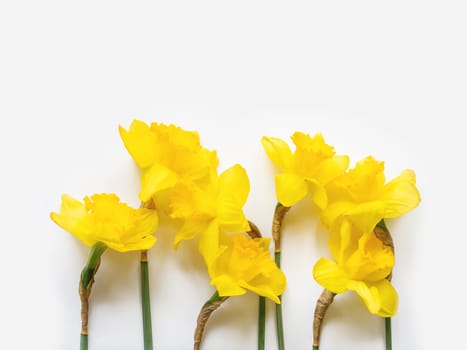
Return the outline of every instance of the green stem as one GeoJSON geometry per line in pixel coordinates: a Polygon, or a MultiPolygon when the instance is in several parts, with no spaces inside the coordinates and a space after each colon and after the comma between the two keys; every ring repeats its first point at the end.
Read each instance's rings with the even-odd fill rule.
{"type": "MultiPolygon", "coordinates": [[[[376,226],[374,231],[377,238],[381,240],[383,244],[389,247],[394,254],[394,244],[390,233],[383,218],[376,226]]],[[[392,335],[391,322],[391,318],[387,317],[389,318],[385,318],[385,336],[386,350],[392,350],[392,335]]],[[[392,270],[391,273],[387,276],[387,280],[391,281],[392,277],[392,270]]]]}
{"type": "Polygon", "coordinates": [[[99,265],[101,256],[105,251],[107,247],[104,243],[98,242],[91,249],[88,259],[87,263],[83,269],[81,273],[81,278],[84,290],[86,289],[93,278],[99,265]]]}
{"type": "Polygon", "coordinates": [[[88,335],[86,334],[80,334],[80,350],[88,350],[88,335]]]}
{"type": "Polygon", "coordinates": [[[266,318],[265,316],[266,312],[266,308],[265,297],[260,296],[259,299],[258,323],[258,350],[264,350],[265,348],[265,322],[266,318]]]}
{"type": "Polygon", "coordinates": [[[144,346],[144,350],[153,350],[152,326],[151,319],[150,291],[148,270],[147,251],[142,251],[141,254],[140,266],[141,270],[141,282],[142,308],[143,328],[144,346]]]}
{"type": "Polygon", "coordinates": [[[319,350],[319,346],[315,346],[315,344],[312,349],[315,350],[319,350]]]}
{"type": "MultiPolygon", "coordinates": [[[[285,216],[290,209],[290,207],[286,207],[279,203],[277,203],[274,213],[273,220],[272,231],[272,235],[274,242],[274,255],[276,264],[280,269],[281,263],[281,229],[283,220],[285,216]]],[[[281,303],[276,305],[276,323],[278,346],[278,350],[284,350],[284,332],[283,328],[282,307],[281,303]]],[[[279,296],[280,301],[282,296],[279,296]]]]}
{"type": "Polygon", "coordinates": [[[99,267],[102,254],[104,253],[107,247],[104,243],[97,242],[91,249],[87,262],[80,275],[79,292],[81,303],[81,321],[82,323],[80,337],[80,350],[88,350],[88,325],[89,303],[89,298],[94,281],[94,277],[99,267]]]}
{"type": "MultiPolygon", "coordinates": [[[[280,350],[285,350],[284,341],[283,319],[282,314],[282,303],[278,303],[280,304],[276,304],[276,327],[277,331],[278,349],[280,350]]],[[[281,252],[279,251],[274,253],[276,265],[280,268],[281,260],[281,252]]],[[[280,295],[278,299],[282,300],[280,295]]]]}
{"type": "Polygon", "coordinates": [[[392,336],[391,323],[391,319],[392,318],[389,317],[385,318],[385,332],[386,346],[386,350],[392,350],[392,336]]]}

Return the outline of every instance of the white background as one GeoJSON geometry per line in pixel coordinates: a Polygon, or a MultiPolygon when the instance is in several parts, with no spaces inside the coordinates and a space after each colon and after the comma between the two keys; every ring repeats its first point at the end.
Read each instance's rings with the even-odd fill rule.
{"type": "MultiPolygon", "coordinates": [[[[222,170],[238,162],[248,170],[252,190],[244,211],[268,237],[275,200],[273,177],[275,171],[259,145],[262,134],[287,139],[296,129],[313,134],[320,130],[338,153],[350,154],[352,163],[369,154],[385,162],[388,179],[407,167],[415,170],[422,200],[418,208],[401,218],[388,221],[397,249],[393,282],[400,295],[400,310],[393,320],[393,349],[455,349],[466,349],[465,326],[467,279],[465,208],[467,170],[466,113],[467,73],[466,4],[462,1],[155,1],[0,1],[0,57],[1,255],[0,319],[2,323],[2,347],[10,349],[77,349],[80,327],[77,282],[89,250],[50,221],[48,212],[58,210],[62,192],[79,198],[97,192],[115,192],[131,205],[138,206],[138,172],[119,139],[118,124],[128,127],[133,118],[176,124],[199,132],[204,146],[218,151],[222,170]]],[[[183,244],[176,253],[171,248],[174,230],[164,224],[158,232],[159,242],[150,254],[152,313],[156,349],[190,349],[196,317],[201,305],[214,292],[193,243],[183,244]]],[[[283,265],[289,284],[283,299],[287,350],[311,349],[312,314],[320,289],[311,276],[312,265],[321,256],[328,256],[325,234],[306,203],[294,208],[284,222],[283,265]]],[[[90,350],[142,349],[137,253],[119,254],[109,251],[104,256],[91,297],[90,350]]],[[[369,314],[355,294],[338,296],[326,315],[321,349],[384,349],[383,321],[369,314]]],[[[249,294],[228,300],[210,319],[202,349],[256,349],[256,296],[249,294]]],[[[267,350],[276,349],[273,308],[268,306],[267,350]]]]}

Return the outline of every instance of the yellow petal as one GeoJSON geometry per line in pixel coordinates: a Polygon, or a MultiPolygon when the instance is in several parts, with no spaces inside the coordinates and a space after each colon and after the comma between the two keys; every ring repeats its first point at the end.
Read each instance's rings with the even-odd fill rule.
{"type": "Polygon", "coordinates": [[[152,132],[147,124],[138,120],[134,120],[130,126],[129,132],[121,126],[119,126],[120,135],[128,151],[139,167],[146,168],[152,165],[156,159],[156,135],[152,132]]]}
{"type": "Polygon", "coordinates": [[[264,149],[266,153],[273,163],[277,166],[283,171],[289,169],[292,158],[292,153],[288,144],[284,141],[278,138],[270,137],[263,136],[261,141],[264,149]]]}
{"type": "Polygon", "coordinates": [[[220,176],[219,179],[219,197],[227,196],[235,200],[235,201],[241,208],[245,204],[250,190],[250,185],[247,173],[243,167],[237,164],[225,170],[220,176]]]}
{"type": "Polygon", "coordinates": [[[356,292],[360,297],[365,304],[368,309],[370,313],[375,314],[380,310],[381,304],[381,299],[379,294],[377,288],[373,286],[371,287],[366,283],[362,281],[357,281],[351,280],[348,284],[348,289],[356,292]]]}
{"type": "Polygon", "coordinates": [[[380,201],[373,201],[356,205],[352,208],[348,210],[344,213],[345,218],[352,222],[361,232],[372,232],[378,222],[384,217],[385,209],[384,203],[380,201]]]}
{"type": "Polygon", "coordinates": [[[354,203],[347,201],[337,201],[333,202],[329,202],[325,209],[322,210],[321,215],[321,219],[323,223],[328,229],[332,229],[335,224],[341,219],[342,214],[354,207],[355,205],[354,203]]]}
{"type": "Polygon", "coordinates": [[[244,168],[239,165],[234,165],[234,166],[224,171],[219,178],[219,190],[217,214],[220,227],[225,232],[244,232],[249,230],[249,225],[242,209],[247,199],[250,188],[248,176],[244,168]]]}
{"type": "Polygon", "coordinates": [[[313,179],[306,179],[309,186],[309,191],[311,194],[312,199],[315,204],[316,204],[318,208],[322,210],[326,208],[328,201],[327,194],[324,188],[320,183],[313,179]]]}
{"type": "Polygon", "coordinates": [[[280,269],[275,269],[270,275],[266,276],[260,274],[251,281],[243,281],[239,284],[243,287],[261,296],[267,297],[276,303],[280,305],[280,300],[278,296],[282,294],[285,290],[286,286],[286,278],[284,273],[280,269]]]}
{"type": "Polygon", "coordinates": [[[153,235],[148,235],[140,237],[135,237],[135,239],[123,242],[116,242],[110,241],[104,242],[108,248],[112,249],[119,252],[137,251],[142,250],[148,250],[153,247],[157,240],[153,235]]]}
{"type": "Polygon", "coordinates": [[[156,239],[152,234],[156,230],[158,219],[156,211],[144,208],[136,209],[130,207],[126,204],[121,202],[117,195],[103,193],[84,198],[84,204],[66,195],[63,196],[60,214],[54,213],[51,216],[54,221],[62,227],[83,241],[85,244],[90,245],[100,242],[110,248],[120,252],[124,252],[132,250],[144,250],[149,249],[155,244],[156,239]]]}
{"type": "Polygon", "coordinates": [[[404,170],[400,175],[385,185],[382,194],[381,199],[384,203],[385,210],[384,217],[387,218],[394,218],[402,215],[417,207],[420,201],[420,195],[416,185],[416,180],[415,173],[410,170],[404,170]]]}
{"type": "Polygon", "coordinates": [[[388,280],[385,279],[373,285],[378,291],[380,298],[380,307],[376,314],[382,317],[390,317],[394,316],[397,312],[398,306],[398,296],[397,292],[393,286],[388,280]]]}
{"type": "Polygon", "coordinates": [[[143,173],[141,180],[141,191],[138,197],[143,201],[148,201],[155,194],[160,191],[173,187],[176,183],[178,179],[177,175],[169,169],[161,164],[156,163],[143,173]]]}
{"type": "Polygon", "coordinates": [[[323,185],[327,184],[338,176],[344,173],[347,168],[349,164],[349,157],[345,155],[339,156],[334,156],[330,159],[327,159],[321,162],[317,168],[314,176],[317,181],[323,185]]]}
{"type": "Polygon", "coordinates": [[[227,275],[221,275],[211,280],[211,285],[215,286],[220,296],[236,296],[245,294],[246,290],[240,287],[237,281],[236,281],[227,275]]]}
{"type": "Polygon", "coordinates": [[[369,311],[373,314],[384,317],[393,317],[397,311],[398,301],[398,297],[396,291],[389,281],[384,279],[376,283],[367,283],[360,281],[351,281],[348,285],[348,289],[356,292],[365,304],[369,311]]]}
{"type": "Polygon", "coordinates": [[[358,241],[362,234],[354,229],[350,221],[346,220],[342,220],[340,224],[335,226],[331,232],[329,240],[328,245],[333,256],[336,261],[340,262],[344,262],[358,247],[358,241]]]}
{"type": "Polygon", "coordinates": [[[193,239],[194,237],[207,229],[208,225],[205,221],[191,219],[184,222],[179,230],[176,235],[174,241],[174,248],[178,248],[181,241],[186,240],[193,239]]]}
{"type": "Polygon", "coordinates": [[[244,214],[242,209],[247,199],[250,187],[248,177],[245,170],[239,165],[235,165],[222,173],[219,179],[219,192],[217,214],[218,221],[223,232],[247,232],[250,228],[248,222],[244,214]]]}
{"type": "Polygon", "coordinates": [[[289,207],[294,205],[306,196],[308,192],[308,185],[303,178],[294,174],[289,173],[285,173],[276,175],[275,179],[276,187],[276,195],[279,202],[284,206],[289,207]]]}
{"type": "Polygon", "coordinates": [[[329,259],[324,258],[320,258],[315,265],[313,269],[313,275],[318,284],[322,286],[332,292],[338,294],[345,292],[347,289],[347,285],[349,280],[345,273],[341,270],[335,262],[329,259]]]}
{"type": "Polygon", "coordinates": [[[94,245],[97,241],[90,236],[90,229],[83,228],[83,221],[85,221],[87,214],[86,206],[80,201],[68,195],[64,194],[62,197],[61,207],[59,213],[51,213],[50,216],[53,221],[60,227],[76,236],[79,239],[88,246],[94,245]]]}
{"type": "Polygon", "coordinates": [[[206,229],[201,232],[199,237],[198,246],[200,252],[204,259],[207,266],[210,266],[211,264],[218,255],[219,245],[219,225],[217,220],[212,220],[209,224],[206,229]]]}

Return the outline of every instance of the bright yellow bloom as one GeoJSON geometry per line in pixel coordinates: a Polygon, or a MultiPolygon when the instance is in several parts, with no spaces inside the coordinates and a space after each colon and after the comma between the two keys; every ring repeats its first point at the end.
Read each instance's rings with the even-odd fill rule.
{"type": "Polygon", "coordinates": [[[400,175],[389,182],[385,184],[384,163],[377,161],[372,157],[368,157],[357,163],[355,168],[350,170],[330,183],[327,188],[329,203],[322,213],[323,222],[330,228],[336,223],[340,223],[344,217],[364,232],[372,231],[378,222],[384,218],[395,218],[415,208],[420,203],[420,195],[416,187],[416,180],[415,173],[411,170],[404,170],[400,175]]]}
{"type": "Polygon", "coordinates": [[[276,265],[270,255],[268,250],[270,239],[260,238],[254,239],[250,239],[241,234],[237,234],[230,236],[224,235],[217,255],[213,261],[208,267],[211,278],[211,284],[215,286],[220,296],[233,296],[245,294],[247,289],[261,296],[265,296],[277,303],[281,303],[279,297],[284,291],[286,286],[286,278],[284,274],[276,265]]]}
{"type": "Polygon", "coordinates": [[[343,173],[348,166],[349,161],[348,156],[336,156],[332,146],[326,144],[321,134],[317,134],[313,137],[301,132],[295,132],[291,138],[296,147],[295,153],[292,153],[287,143],[280,139],[271,137],[262,137],[262,143],[263,147],[269,158],[279,167],[282,172],[275,177],[277,199],[284,206],[289,207],[297,203],[310,193],[315,204],[322,209],[327,206],[327,196],[324,186],[332,180],[343,173]]]}
{"type": "Polygon", "coordinates": [[[127,132],[121,125],[119,129],[121,137],[128,151],[143,172],[141,179],[141,191],[138,197],[143,201],[147,201],[156,194],[164,190],[173,188],[179,180],[190,181],[201,183],[209,182],[212,172],[217,169],[218,161],[216,153],[201,147],[198,133],[193,131],[187,131],[173,125],[153,123],[149,126],[142,121],[134,120],[127,132]]]}
{"type": "Polygon", "coordinates": [[[313,274],[316,281],[322,286],[337,295],[351,289],[359,295],[371,313],[384,317],[390,317],[396,314],[398,302],[397,292],[386,278],[391,272],[394,262],[393,252],[378,239],[373,232],[360,233],[356,227],[346,220],[337,233],[331,235],[330,247],[335,261],[323,257],[314,265],[313,274]]]}
{"type": "Polygon", "coordinates": [[[156,243],[156,238],[152,235],[157,227],[158,219],[156,211],[144,208],[134,209],[123,203],[119,199],[115,194],[95,194],[90,197],[84,197],[84,203],[67,195],[63,195],[60,211],[59,213],[51,213],[51,218],[54,222],[65,230],[73,234],[85,244],[91,246],[99,242],[103,243],[110,248],[120,252],[150,249],[156,243]]]}
{"type": "Polygon", "coordinates": [[[199,249],[206,262],[210,261],[219,248],[219,232],[244,232],[249,230],[249,224],[242,210],[248,196],[250,187],[246,171],[238,164],[224,171],[219,177],[214,177],[208,185],[202,188],[190,182],[180,182],[173,188],[170,205],[172,218],[180,219],[184,222],[175,238],[175,247],[183,240],[193,239],[199,233],[199,249]]]}

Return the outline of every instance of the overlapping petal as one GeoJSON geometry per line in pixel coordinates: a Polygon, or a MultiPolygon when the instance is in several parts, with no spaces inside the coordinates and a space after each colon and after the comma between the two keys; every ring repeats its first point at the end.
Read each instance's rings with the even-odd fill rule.
{"type": "Polygon", "coordinates": [[[128,151],[138,165],[143,171],[141,182],[140,199],[144,201],[154,198],[160,192],[174,187],[178,181],[188,181],[203,185],[210,181],[213,173],[217,172],[218,159],[215,151],[207,150],[200,145],[198,132],[188,131],[176,126],[153,122],[150,126],[140,120],[134,120],[130,126],[129,131],[120,126],[120,135],[128,151]]]}
{"type": "Polygon", "coordinates": [[[349,161],[347,156],[336,156],[332,146],[326,144],[322,135],[318,133],[313,137],[301,132],[295,132],[292,136],[292,140],[296,148],[293,154],[286,142],[280,139],[272,137],[262,137],[262,144],[265,151],[268,156],[280,169],[281,173],[277,175],[275,179],[276,187],[276,194],[278,202],[287,207],[294,205],[300,201],[310,192],[314,203],[320,208],[325,208],[327,205],[327,194],[324,188],[325,185],[343,173],[348,166],[349,161]]]}
{"type": "Polygon", "coordinates": [[[51,219],[58,225],[78,238],[86,245],[91,246],[99,242],[114,250],[121,252],[137,250],[146,250],[151,248],[155,244],[156,240],[153,234],[157,227],[158,219],[156,211],[151,209],[142,208],[134,209],[123,203],[119,199],[115,194],[96,194],[92,196],[84,198],[84,203],[67,195],[63,195],[61,207],[59,213],[51,213],[51,219]]]}
{"type": "Polygon", "coordinates": [[[184,223],[175,238],[175,245],[186,239],[191,239],[199,235],[199,249],[206,262],[212,260],[213,254],[217,253],[219,237],[219,233],[230,233],[247,232],[250,228],[248,222],[243,212],[243,207],[247,199],[250,187],[248,177],[244,168],[239,165],[234,165],[223,172],[219,177],[214,177],[206,186],[201,187],[192,182],[180,182],[173,188],[170,206],[170,215],[174,218],[181,219],[184,223]]]}
{"type": "Polygon", "coordinates": [[[371,156],[365,158],[357,163],[355,168],[336,178],[326,186],[329,201],[328,206],[322,211],[322,221],[331,230],[333,225],[341,223],[343,218],[350,220],[363,231],[371,231],[381,219],[397,217],[415,208],[420,203],[420,195],[416,186],[415,173],[411,170],[405,170],[397,177],[385,184],[384,163],[377,161],[371,156]]]}
{"type": "Polygon", "coordinates": [[[230,296],[243,294],[245,289],[252,291],[258,294],[269,298],[277,303],[280,303],[278,296],[284,292],[286,285],[286,278],[282,271],[279,270],[274,261],[269,255],[269,251],[264,247],[270,243],[270,239],[250,239],[241,234],[236,234],[231,236],[225,236],[218,254],[215,258],[208,266],[209,273],[211,277],[211,284],[215,285],[218,291],[220,296],[230,296]]]}
{"type": "Polygon", "coordinates": [[[361,298],[371,313],[386,317],[393,316],[397,310],[397,293],[390,283],[386,278],[391,272],[394,262],[394,255],[391,249],[383,244],[372,232],[361,233],[355,225],[345,220],[341,226],[335,227],[336,231],[332,232],[330,240],[330,248],[335,260],[320,258],[313,268],[313,275],[316,281],[325,288],[334,293],[339,294],[349,290],[356,292],[361,298]]]}

